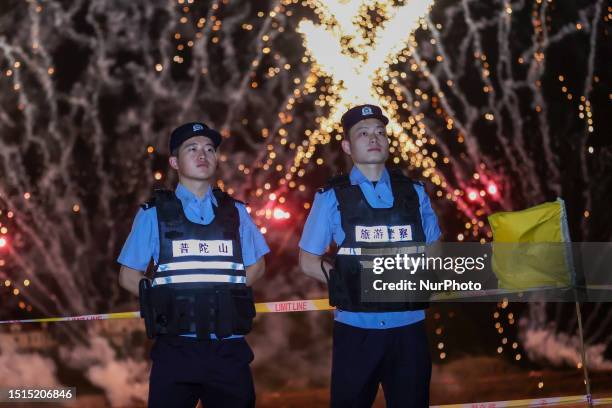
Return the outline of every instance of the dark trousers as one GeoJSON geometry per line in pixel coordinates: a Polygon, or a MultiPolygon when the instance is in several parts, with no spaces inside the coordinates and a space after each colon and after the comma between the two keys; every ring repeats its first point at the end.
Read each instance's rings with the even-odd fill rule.
{"type": "Polygon", "coordinates": [[[150,375],[148,407],[177,407],[194,408],[200,398],[205,408],[224,407],[255,407],[255,394],[252,376],[249,365],[253,358],[252,350],[244,338],[217,340],[202,340],[174,336],[170,337],[158,337],[151,351],[152,367],[150,375]]]}
{"type": "Polygon", "coordinates": [[[389,329],[361,329],[334,321],[331,390],[331,406],[335,408],[344,407],[371,407],[375,399],[380,384],[382,384],[387,408],[424,408],[429,406],[429,386],[431,375],[431,360],[425,328],[425,323],[421,321],[407,326],[389,329]]]}

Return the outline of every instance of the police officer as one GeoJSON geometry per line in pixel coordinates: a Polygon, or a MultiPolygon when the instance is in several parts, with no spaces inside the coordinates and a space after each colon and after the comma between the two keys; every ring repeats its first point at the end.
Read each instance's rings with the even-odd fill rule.
{"type": "Polygon", "coordinates": [[[173,131],[169,139],[170,166],[178,172],[179,182],[175,191],[156,190],[151,198],[138,212],[118,260],[121,265],[120,284],[135,294],[140,294],[141,309],[148,335],[156,339],[151,352],[152,364],[149,387],[149,407],[194,407],[200,399],[206,407],[252,407],[256,401],[250,365],[254,355],[243,336],[249,332],[255,312],[250,286],[265,272],[264,256],[269,250],[263,237],[246,211],[244,204],[217,189],[212,188],[218,160],[217,150],[222,139],[220,134],[203,123],[185,123],[173,131]],[[141,278],[152,257],[155,269],[152,281],[141,278]]]}
{"type": "Polygon", "coordinates": [[[389,141],[385,127],[389,121],[377,105],[361,105],[348,110],[341,118],[345,138],[341,143],[343,151],[351,157],[354,165],[349,175],[332,178],[315,196],[300,242],[300,265],[305,274],[328,284],[331,304],[336,306],[333,336],[331,387],[331,407],[371,407],[381,383],[388,407],[428,407],[431,362],[424,322],[426,304],[410,302],[391,303],[361,302],[360,281],[361,262],[367,259],[366,253],[377,253],[383,248],[399,252],[419,242],[430,243],[439,239],[440,232],[435,214],[422,184],[413,182],[399,172],[389,170],[384,166],[389,154],[389,141]],[[333,238],[338,247],[334,262],[329,262],[322,257],[333,238]],[[374,231],[382,226],[384,230],[374,231]]]}

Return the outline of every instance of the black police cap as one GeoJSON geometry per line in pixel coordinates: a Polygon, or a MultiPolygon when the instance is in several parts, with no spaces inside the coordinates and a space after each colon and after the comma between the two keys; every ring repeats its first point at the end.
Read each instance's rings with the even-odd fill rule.
{"type": "Polygon", "coordinates": [[[386,125],[388,124],[389,120],[383,113],[380,107],[374,105],[366,104],[353,107],[343,114],[341,121],[344,131],[346,137],[348,137],[349,131],[355,124],[362,120],[373,118],[377,119],[381,121],[386,125]]]}
{"type": "Polygon", "coordinates": [[[216,148],[221,144],[222,138],[219,132],[210,128],[205,124],[201,122],[190,122],[182,125],[173,130],[170,136],[169,145],[169,150],[171,154],[184,142],[192,137],[199,136],[204,136],[210,138],[216,148]]]}

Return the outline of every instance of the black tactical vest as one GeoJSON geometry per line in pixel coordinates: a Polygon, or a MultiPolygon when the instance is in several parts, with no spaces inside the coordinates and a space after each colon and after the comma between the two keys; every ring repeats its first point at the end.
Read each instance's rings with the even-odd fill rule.
{"type": "Polygon", "coordinates": [[[209,338],[211,333],[221,338],[236,334],[249,333],[255,312],[251,289],[246,286],[246,272],[243,264],[239,230],[240,219],[235,200],[217,188],[213,192],[218,206],[213,206],[214,218],[210,224],[202,225],[189,221],[185,215],[180,201],[172,191],[156,190],[147,205],[156,207],[160,242],[159,258],[151,286],[143,280],[141,288],[141,308],[150,338],[162,334],[174,335],[196,333],[198,338],[209,338]]]}
{"type": "Polygon", "coordinates": [[[426,239],[421,220],[419,198],[412,181],[398,171],[390,170],[392,192],[394,199],[392,208],[372,208],[358,185],[351,185],[348,175],[332,178],[324,189],[333,188],[338,202],[342,228],[346,237],[338,248],[335,259],[335,266],[329,277],[329,288],[330,304],[347,311],[366,312],[400,311],[419,310],[428,307],[428,303],[407,300],[399,302],[363,301],[363,296],[373,289],[365,286],[364,274],[371,274],[371,264],[375,257],[418,252],[423,249],[426,239]]]}

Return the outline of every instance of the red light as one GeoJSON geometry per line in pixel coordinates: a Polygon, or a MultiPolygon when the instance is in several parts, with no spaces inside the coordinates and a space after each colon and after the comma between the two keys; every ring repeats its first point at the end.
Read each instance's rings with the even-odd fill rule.
{"type": "Polygon", "coordinates": [[[475,201],[478,197],[478,193],[475,191],[473,190],[468,192],[468,199],[471,201],[475,201]]]}
{"type": "Polygon", "coordinates": [[[492,195],[493,195],[497,194],[498,190],[496,185],[494,183],[490,183],[487,188],[488,193],[492,195]]]}
{"type": "Polygon", "coordinates": [[[273,215],[274,219],[278,220],[289,219],[290,217],[290,213],[285,211],[281,208],[278,207],[273,210],[273,215]]]}

